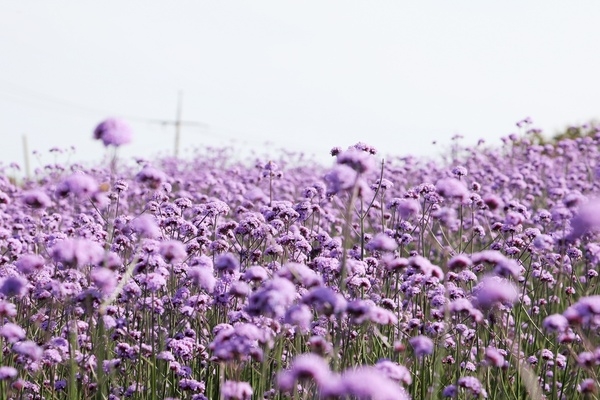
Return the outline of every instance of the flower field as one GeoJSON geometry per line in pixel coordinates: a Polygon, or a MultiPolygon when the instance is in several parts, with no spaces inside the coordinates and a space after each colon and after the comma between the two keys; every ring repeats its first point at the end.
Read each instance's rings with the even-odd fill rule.
{"type": "MultiPolygon", "coordinates": [[[[451,161],[427,162],[411,157],[382,158],[376,149],[362,143],[332,150],[332,165],[327,167],[281,159],[234,163],[229,152],[218,151],[189,160],[166,158],[128,163],[115,157],[105,165],[52,164],[40,169],[33,180],[14,182],[5,169],[0,175],[0,399],[390,399],[598,399],[600,364],[600,295],[598,271],[600,260],[600,132],[541,146],[526,131],[496,148],[454,146],[451,161]]],[[[112,151],[131,140],[131,133],[120,121],[110,120],[97,128],[93,135],[112,151]]]]}

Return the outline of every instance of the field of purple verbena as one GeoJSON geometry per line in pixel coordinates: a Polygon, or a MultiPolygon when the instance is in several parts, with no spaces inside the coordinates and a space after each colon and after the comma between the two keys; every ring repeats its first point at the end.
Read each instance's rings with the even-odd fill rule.
{"type": "MultiPolygon", "coordinates": [[[[16,183],[0,172],[0,399],[390,399],[597,399],[600,357],[600,294],[598,272],[600,253],[600,134],[546,145],[532,145],[525,136],[508,138],[501,148],[455,148],[451,162],[425,162],[409,157],[382,160],[375,149],[360,143],[346,150],[334,149],[331,168],[292,165],[286,160],[258,160],[250,167],[230,161],[227,151],[189,161],[167,158],[127,166],[116,159],[97,169],[59,163],[44,167],[33,180],[16,183]]],[[[115,148],[132,138],[95,131],[95,138],[115,148]]]]}

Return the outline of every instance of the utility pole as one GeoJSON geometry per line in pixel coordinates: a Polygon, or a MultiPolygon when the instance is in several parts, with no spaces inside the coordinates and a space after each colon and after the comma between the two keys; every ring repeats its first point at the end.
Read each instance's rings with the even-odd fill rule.
{"type": "Polygon", "coordinates": [[[205,123],[197,121],[186,121],[181,119],[182,115],[183,94],[181,90],[178,93],[178,102],[175,120],[166,120],[144,119],[147,122],[155,124],[166,125],[175,125],[174,153],[174,157],[178,157],[179,153],[180,141],[181,128],[184,126],[194,126],[207,128],[209,125],[205,123]]]}

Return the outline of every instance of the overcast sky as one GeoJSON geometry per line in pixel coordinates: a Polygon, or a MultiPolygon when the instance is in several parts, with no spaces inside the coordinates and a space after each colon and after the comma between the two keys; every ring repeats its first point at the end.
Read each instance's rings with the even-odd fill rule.
{"type": "Polygon", "coordinates": [[[99,160],[105,149],[90,138],[95,125],[108,116],[122,116],[135,128],[134,142],[123,149],[124,156],[149,156],[173,151],[174,126],[154,121],[175,119],[178,90],[183,91],[183,120],[205,123],[182,128],[182,153],[192,146],[237,144],[242,149],[261,149],[266,140],[278,147],[315,154],[323,161],[332,146],[348,146],[361,140],[379,148],[382,153],[428,155],[439,153],[454,134],[462,134],[468,144],[483,138],[491,144],[501,144],[499,138],[516,131],[515,122],[529,115],[550,136],[563,127],[600,118],[600,28],[600,1],[293,1],[84,1],[0,1],[0,161],[23,163],[21,136],[26,133],[31,150],[45,151],[52,147],[77,147],[76,159],[99,160]]]}

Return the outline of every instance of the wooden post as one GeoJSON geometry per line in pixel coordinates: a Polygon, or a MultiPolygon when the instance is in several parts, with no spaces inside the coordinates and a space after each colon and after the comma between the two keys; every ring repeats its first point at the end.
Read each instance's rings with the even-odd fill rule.
{"type": "Polygon", "coordinates": [[[174,155],[177,159],[179,153],[180,137],[181,120],[182,108],[182,91],[179,91],[178,97],[178,101],[177,114],[175,124],[175,142],[174,155]]]}
{"type": "Polygon", "coordinates": [[[24,161],[25,174],[27,179],[30,179],[30,166],[29,153],[27,137],[24,133],[22,136],[23,151],[24,161]]]}

